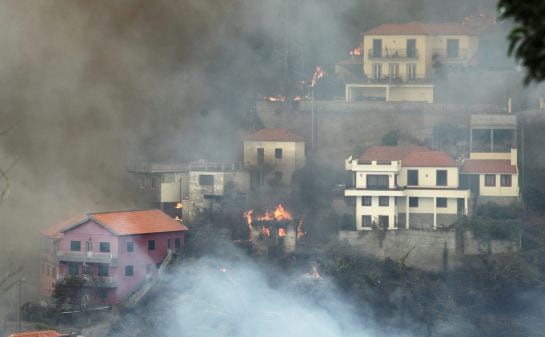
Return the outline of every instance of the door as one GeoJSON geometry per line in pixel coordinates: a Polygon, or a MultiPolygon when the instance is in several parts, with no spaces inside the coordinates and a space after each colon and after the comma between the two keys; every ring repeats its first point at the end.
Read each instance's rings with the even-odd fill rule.
{"type": "Polygon", "coordinates": [[[382,40],[380,39],[373,39],[373,49],[372,54],[373,58],[378,58],[382,57],[382,40]]]}
{"type": "Polygon", "coordinates": [[[416,40],[414,39],[407,39],[406,47],[407,51],[407,57],[410,58],[416,58],[416,40]]]}

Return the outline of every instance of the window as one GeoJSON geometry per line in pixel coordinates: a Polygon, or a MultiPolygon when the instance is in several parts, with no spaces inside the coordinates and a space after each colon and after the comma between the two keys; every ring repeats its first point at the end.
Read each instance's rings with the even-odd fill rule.
{"type": "Polygon", "coordinates": [[[179,238],[175,238],[174,241],[175,249],[180,249],[181,247],[181,239],[179,238]]]}
{"type": "Polygon", "coordinates": [[[88,252],[92,251],[92,242],[90,241],[86,241],[86,251],[88,252]]]}
{"type": "Polygon", "coordinates": [[[282,149],[280,148],[276,148],[275,151],[275,159],[282,159],[282,149]]]}
{"type": "Polygon", "coordinates": [[[139,177],[139,188],[143,189],[144,187],[144,175],[140,174],[139,177]]]}
{"type": "Polygon", "coordinates": [[[399,78],[399,63],[390,63],[389,66],[389,73],[390,79],[395,79],[399,78]]]}
{"type": "Polygon", "coordinates": [[[382,226],[380,227],[385,228],[389,226],[389,216],[384,216],[380,215],[378,218],[379,226],[382,226]]]}
{"type": "Polygon", "coordinates": [[[99,246],[100,250],[100,252],[110,252],[110,243],[108,242],[100,242],[99,246]]]}
{"type": "Polygon", "coordinates": [[[408,170],[407,173],[407,185],[412,186],[418,186],[418,170],[408,170]]]}
{"type": "Polygon", "coordinates": [[[68,271],[69,275],[78,275],[79,273],[79,267],[77,263],[69,263],[68,266],[68,271]]]}
{"type": "Polygon", "coordinates": [[[155,250],[155,240],[149,240],[148,243],[148,250],[151,251],[155,250]]]}
{"type": "Polygon", "coordinates": [[[367,188],[370,189],[388,189],[389,183],[389,179],[388,175],[369,175],[369,174],[366,176],[367,180],[367,188]]]}
{"type": "Polygon", "coordinates": [[[212,175],[199,175],[199,185],[204,186],[209,186],[214,185],[214,176],[212,175]]]}
{"type": "Polygon", "coordinates": [[[419,201],[418,197],[409,197],[409,207],[411,207],[415,208],[419,206],[419,201]]]}
{"type": "Polygon", "coordinates": [[[406,43],[407,55],[408,58],[416,58],[416,39],[407,39],[406,43]]]}
{"type": "Polygon", "coordinates": [[[362,218],[362,226],[365,227],[371,227],[372,225],[372,219],[370,215],[363,215],[362,218]]]}
{"type": "Polygon", "coordinates": [[[83,262],[82,269],[82,273],[83,275],[87,275],[90,274],[90,268],[88,264],[84,263],[83,262]]]}
{"type": "Polygon", "coordinates": [[[70,250],[73,251],[81,251],[81,242],[79,241],[71,241],[70,244],[70,250]]]}
{"type": "Polygon", "coordinates": [[[379,196],[379,206],[389,206],[389,197],[387,196],[379,196]]]}
{"type": "Polygon", "coordinates": [[[501,175],[500,178],[500,185],[503,187],[511,187],[512,185],[512,176],[510,175],[501,175]]]}
{"type": "Polygon", "coordinates": [[[436,201],[436,207],[441,208],[446,208],[447,206],[447,198],[437,198],[436,201]]]}
{"type": "Polygon", "coordinates": [[[382,77],[382,64],[378,63],[376,63],[372,65],[372,76],[373,80],[380,80],[382,77]]]}
{"type": "Polygon", "coordinates": [[[157,178],[154,176],[152,176],[151,181],[151,189],[155,189],[156,188],[157,178]]]}
{"type": "Polygon", "coordinates": [[[439,186],[447,186],[447,170],[437,170],[436,173],[436,185],[439,186]]]}
{"type": "Polygon", "coordinates": [[[102,264],[98,264],[98,276],[102,277],[106,277],[109,276],[109,266],[110,265],[101,263],[102,264]]]}
{"type": "Polygon", "coordinates": [[[264,148],[258,148],[257,151],[257,164],[259,165],[263,165],[264,163],[264,148]]]}
{"type": "Polygon", "coordinates": [[[450,58],[457,58],[460,56],[459,53],[459,40],[457,39],[447,39],[447,57],[450,58]]]}
{"type": "Polygon", "coordinates": [[[380,39],[373,39],[373,45],[372,54],[373,58],[378,58],[382,57],[382,40],[380,39]]]}
{"type": "Polygon", "coordinates": [[[406,65],[406,69],[407,75],[406,73],[407,79],[408,80],[415,80],[416,78],[416,64],[414,63],[410,63],[406,65]]]}
{"type": "Polygon", "coordinates": [[[496,175],[492,174],[486,174],[485,177],[485,186],[496,186],[496,175]]]}
{"type": "Polygon", "coordinates": [[[170,239],[167,239],[167,248],[170,249],[172,248],[172,239],[168,238],[170,239]]]}
{"type": "Polygon", "coordinates": [[[282,178],[282,172],[280,171],[275,171],[274,174],[276,180],[281,180],[282,178]]]}
{"type": "Polygon", "coordinates": [[[156,263],[156,269],[160,269],[161,265],[161,263],[156,263]]]}
{"type": "Polygon", "coordinates": [[[134,274],[134,267],[132,265],[128,265],[126,266],[125,267],[125,276],[133,276],[134,274]]]}
{"type": "Polygon", "coordinates": [[[372,204],[372,197],[370,196],[363,196],[362,199],[362,206],[371,206],[372,204]]]}
{"type": "Polygon", "coordinates": [[[134,250],[134,242],[127,242],[127,252],[133,252],[134,250]]]}

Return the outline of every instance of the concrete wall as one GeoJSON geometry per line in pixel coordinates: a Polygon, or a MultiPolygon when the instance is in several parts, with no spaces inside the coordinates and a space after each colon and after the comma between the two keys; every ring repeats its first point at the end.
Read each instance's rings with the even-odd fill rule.
{"type": "Polygon", "coordinates": [[[405,261],[406,265],[433,271],[440,271],[445,268],[452,269],[459,266],[464,255],[475,255],[517,252],[519,245],[518,241],[507,241],[493,240],[484,242],[477,239],[469,232],[465,232],[461,235],[455,231],[435,230],[426,230],[409,230],[343,231],[339,231],[339,240],[352,247],[356,253],[381,259],[390,258],[395,261],[401,259],[410,251],[409,255],[405,261]]]}

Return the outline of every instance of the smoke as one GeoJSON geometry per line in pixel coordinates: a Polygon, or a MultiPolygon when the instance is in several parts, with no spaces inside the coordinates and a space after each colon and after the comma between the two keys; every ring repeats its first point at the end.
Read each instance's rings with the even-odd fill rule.
{"type": "Polygon", "coordinates": [[[227,260],[219,258],[207,257],[199,260],[183,263],[178,271],[169,276],[168,285],[160,288],[165,292],[151,294],[142,308],[124,317],[109,336],[121,336],[130,331],[139,331],[139,335],[151,334],[155,335],[174,336],[182,334],[192,336],[301,336],[377,336],[387,332],[389,336],[406,336],[400,332],[377,327],[369,318],[360,316],[347,300],[340,297],[332,283],[326,278],[317,278],[310,274],[301,272],[288,274],[276,269],[259,266],[244,258],[227,260]]]}

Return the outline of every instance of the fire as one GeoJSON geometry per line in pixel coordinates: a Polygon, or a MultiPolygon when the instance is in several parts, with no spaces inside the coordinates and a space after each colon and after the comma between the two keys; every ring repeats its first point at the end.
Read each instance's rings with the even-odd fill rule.
{"type": "Polygon", "coordinates": [[[271,96],[265,97],[265,100],[267,100],[271,102],[284,102],[286,101],[286,97],[281,95],[277,95],[279,96],[271,96]]]}
{"type": "Polygon", "coordinates": [[[180,202],[178,202],[175,207],[176,209],[180,209],[183,208],[183,204],[180,202]]]}
{"type": "Polygon", "coordinates": [[[248,211],[243,213],[243,217],[245,218],[249,228],[249,240],[251,240],[252,236],[252,228],[253,230],[252,224],[253,220],[252,219],[252,215],[254,211],[255,210],[250,210],[248,211]]]}
{"type": "Polygon", "coordinates": [[[360,47],[356,47],[356,48],[350,51],[350,55],[353,56],[361,56],[362,54],[361,48],[360,47]]]}
{"type": "Polygon", "coordinates": [[[315,262],[312,266],[311,270],[308,274],[310,277],[316,280],[318,280],[322,278],[319,272],[318,267],[316,263],[315,262]]]}
{"type": "Polygon", "coordinates": [[[304,233],[302,229],[303,224],[302,220],[300,220],[298,225],[297,228],[297,236],[296,234],[297,240],[299,240],[305,235],[305,231],[304,233]]]}
{"type": "Polygon", "coordinates": [[[182,221],[182,219],[178,216],[176,216],[175,219],[177,221],[182,221]]]}
{"type": "Polygon", "coordinates": [[[264,226],[263,225],[262,230],[263,235],[264,235],[268,237],[270,236],[270,229],[268,227],[264,226]]]}
{"type": "Polygon", "coordinates": [[[278,221],[288,220],[292,220],[293,218],[291,214],[291,213],[286,210],[285,209],[282,204],[279,204],[276,208],[274,212],[274,218],[278,221]]]}
{"type": "Polygon", "coordinates": [[[279,237],[283,237],[286,236],[286,229],[282,228],[279,228],[278,231],[278,235],[279,237]]]}
{"type": "Polygon", "coordinates": [[[321,67],[317,66],[312,78],[311,85],[309,86],[313,87],[315,86],[318,80],[322,78],[325,74],[321,67]]]}

